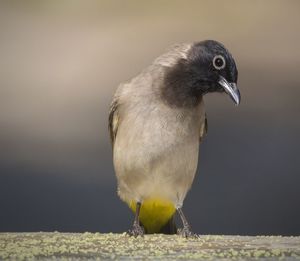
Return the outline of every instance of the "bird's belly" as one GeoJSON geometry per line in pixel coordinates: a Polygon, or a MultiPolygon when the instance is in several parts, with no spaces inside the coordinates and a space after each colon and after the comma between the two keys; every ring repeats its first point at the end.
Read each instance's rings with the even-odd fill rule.
{"type": "Polygon", "coordinates": [[[183,140],[177,139],[177,141],[168,142],[160,141],[154,137],[151,143],[147,146],[140,146],[139,136],[136,136],[135,144],[128,145],[126,151],[115,150],[114,155],[116,164],[115,165],[119,188],[119,194],[123,200],[127,202],[136,201],[142,201],[154,199],[159,199],[166,202],[171,202],[176,206],[181,206],[188,190],[192,183],[196,171],[198,158],[198,149],[199,145],[198,140],[188,137],[183,140]]]}

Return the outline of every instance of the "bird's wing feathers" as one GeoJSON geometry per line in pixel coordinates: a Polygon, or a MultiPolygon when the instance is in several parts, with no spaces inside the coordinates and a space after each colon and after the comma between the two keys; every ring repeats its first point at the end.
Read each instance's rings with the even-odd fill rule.
{"type": "Polygon", "coordinates": [[[199,138],[200,136],[200,143],[204,137],[207,133],[208,129],[207,116],[205,113],[205,119],[202,124],[200,128],[200,133],[199,138]]]}
{"type": "Polygon", "coordinates": [[[119,122],[118,104],[118,100],[115,96],[111,104],[109,114],[109,120],[108,125],[110,136],[112,147],[113,147],[117,133],[119,122]]]}

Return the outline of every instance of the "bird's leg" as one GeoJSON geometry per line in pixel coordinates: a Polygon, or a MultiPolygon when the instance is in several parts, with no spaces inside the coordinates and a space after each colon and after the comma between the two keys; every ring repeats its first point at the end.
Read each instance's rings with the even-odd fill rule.
{"type": "Polygon", "coordinates": [[[141,206],[141,202],[137,202],[136,205],[135,217],[132,229],[130,229],[127,233],[131,236],[137,237],[138,236],[143,236],[145,232],[143,228],[140,224],[139,219],[140,210],[141,206]]]}
{"type": "Polygon", "coordinates": [[[183,224],[183,228],[177,230],[177,234],[181,235],[182,236],[187,238],[190,237],[197,237],[197,235],[191,231],[191,227],[188,222],[182,210],[182,208],[177,208],[177,211],[179,214],[183,224]]]}

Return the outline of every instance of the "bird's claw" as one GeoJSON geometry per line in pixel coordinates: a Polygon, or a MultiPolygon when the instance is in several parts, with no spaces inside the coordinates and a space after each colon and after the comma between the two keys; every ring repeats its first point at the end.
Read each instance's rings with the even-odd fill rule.
{"type": "Polygon", "coordinates": [[[143,227],[138,224],[133,224],[133,225],[132,229],[128,230],[127,234],[130,236],[134,236],[135,237],[140,236],[144,236],[145,232],[143,227]]]}
{"type": "Polygon", "coordinates": [[[177,230],[177,234],[183,237],[188,238],[198,238],[199,236],[193,232],[191,230],[189,227],[183,227],[185,228],[180,228],[177,230]]]}

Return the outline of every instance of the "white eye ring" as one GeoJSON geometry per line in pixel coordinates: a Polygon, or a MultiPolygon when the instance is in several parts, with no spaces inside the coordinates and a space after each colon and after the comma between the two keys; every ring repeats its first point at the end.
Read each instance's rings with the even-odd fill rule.
{"type": "Polygon", "coordinates": [[[224,68],[225,68],[226,64],[225,58],[221,55],[216,55],[213,59],[213,65],[215,69],[220,70],[224,68]]]}

